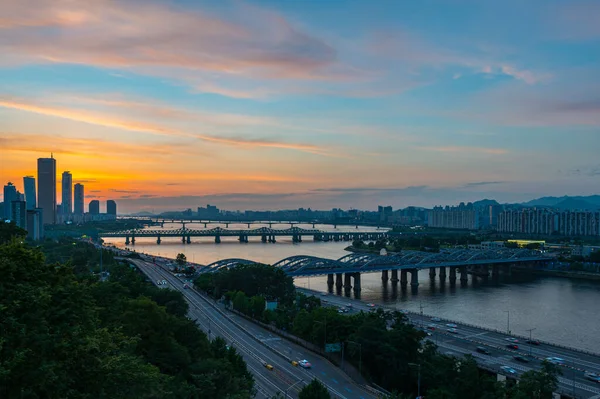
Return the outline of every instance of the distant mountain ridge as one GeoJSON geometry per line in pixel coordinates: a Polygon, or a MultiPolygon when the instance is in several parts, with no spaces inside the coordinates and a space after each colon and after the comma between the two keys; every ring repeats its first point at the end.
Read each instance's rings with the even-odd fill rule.
{"type": "Polygon", "coordinates": [[[600,195],[593,195],[591,196],[583,196],[543,197],[519,204],[526,207],[547,207],[556,208],[564,210],[573,210],[577,209],[582,210],[600,210],[600,195]]]}

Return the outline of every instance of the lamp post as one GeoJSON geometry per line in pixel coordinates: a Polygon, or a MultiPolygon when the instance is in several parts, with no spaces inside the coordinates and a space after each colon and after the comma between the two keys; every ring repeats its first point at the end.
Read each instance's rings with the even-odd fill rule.
{"type": "Polygon", "coordinates": [[[352,341],[346,341],[347,343],[351,343],[359,346],[359,374],[362,375],[362,344],[352,341]]]}
{"type": "Polygon", "coordinates": [[[532,328],[527,330],[525,330],[529,332],[529,337],[530,335],[529,342],[529,350],[530,348],[529,354],[531,357],[532,353],[532,344],[533,346],[532,337],[532,331],[536,330],[536,328],[532,328]]]}
{"type": "Polygon", "coordinates": [[[287,399],[289,397],[288,394],[289,389],[293,388],[296,385],[304,381],[305,380],[301,379],[287,388],[286,387],[285,394],[285,398],[287,399]]]}
{"type": "Polygon", "coordinates": [[[421,377],[420,379],[421,373],[420,375],[421,369],[421,365],[419,362],[418,364],[412,363],[408,363],[409,366],[418,367],[418,387],[417,398],[420,398],[420,393],[421,377]]]}
{"type": "Polygon", "coordinates": [[[506,313],[507,313],[507,334],[510,335],[510,311],[508,310],[503,311],[506,313]]]}

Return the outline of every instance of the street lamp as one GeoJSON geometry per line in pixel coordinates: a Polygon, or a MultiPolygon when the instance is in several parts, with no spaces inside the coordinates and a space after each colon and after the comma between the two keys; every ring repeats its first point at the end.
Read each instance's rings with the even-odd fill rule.
{"type": "Polygon", "coordinates": [[[421,364],[409,363],[408,364],[409,366],[418,367],[418,389],[417,398],[419,398],[421,397],[420,393],[421,377],[421,364]]]}
{"type": "Polygon", "coordinates": [[[304,381],[305,380],[301,379],[287,388],[286,387],[285,394],[285,398],[287,399],[289,397],[288,394],[289,389],[290,389],[296,385],[304,381]]]}
{"type": "Polygon", "coordinates": [[[533,346],[532,337],[532,331],[536,330],[536,328],[532,328],[525,331],[528,331],[530,336],[529,340],[529,344],[530,352],[529,354],[531,357],[532,353],[532,344],[533,346]]]}
{"type": "Polygon", "coordinates": [[[359,346],[359,374],[362,375],[362,344],[352,341],[346,341],[346,343],[351,343],[359,346]]]}
{"type": "Polygon", "coordinates": [[[503,311],[506,313],[507,313],[507,334],[510,335],[510,311],[508,310],[503,311]]]}

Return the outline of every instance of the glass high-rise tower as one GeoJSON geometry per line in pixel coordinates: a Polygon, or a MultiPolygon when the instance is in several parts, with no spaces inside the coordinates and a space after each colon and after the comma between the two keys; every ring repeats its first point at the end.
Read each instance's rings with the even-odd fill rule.
{"type": "Polygon", "coordinates": [[[31,176],[27,176],[23,178],[24,183],[25,199],[27,205],[27,210],[34,210],[37,206],[36,191],[35,182],[35,178],[31,176]]]}
{"type": "Polygon", "coordinates": [[[56,161],[51,155],[51,158],[38,158],[38,207],[43,209],[43,224],[56,224],[56,161]]]}
{"type": "Polygon", "coordinates": [[[62,175],[62,198],[61,207],[63,215],[69,215],[73,213],[73,194],[72,175],[69,171],[65,171],[62,175]]]}

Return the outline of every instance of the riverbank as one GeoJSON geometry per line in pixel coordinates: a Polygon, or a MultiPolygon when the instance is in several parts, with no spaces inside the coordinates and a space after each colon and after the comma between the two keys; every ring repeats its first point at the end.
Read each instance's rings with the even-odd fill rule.
{"type": "Polygon", "coordinates": [[[547,270],[531,269],[515,267],[512,271],[517,271],[520,273],[525,274],[556,277],[576,279],[583,280],[588,280],[600,281],[600,274],[598,273],[580,272],[576,271],[556,270],[547,270]]]}

